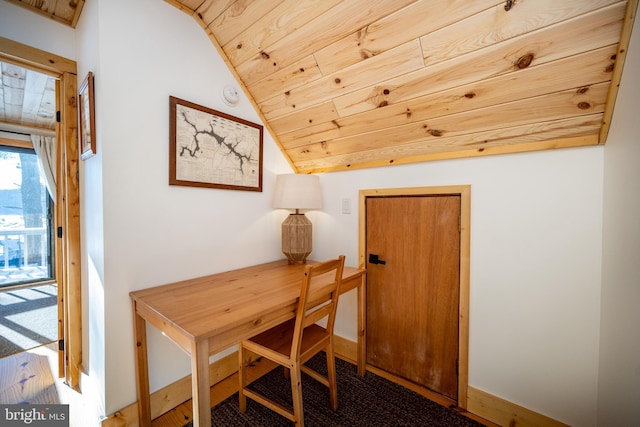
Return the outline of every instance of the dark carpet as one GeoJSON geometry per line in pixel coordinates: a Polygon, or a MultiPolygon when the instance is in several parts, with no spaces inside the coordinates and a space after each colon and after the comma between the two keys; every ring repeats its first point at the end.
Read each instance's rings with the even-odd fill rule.
{"type": "MultiPolygon", "coordinates": [[[[305,426],[349,426],[368,427],[395,426],[474,427],[483,425],[462,415],[456,411],[437,404],[408,389],[369,372],[363,378],[357,375],[356,366],[336,358],[336,365],[338,381],[338,410],[334,412],[329,405],[328,389],[303,373],[303,401],[305,426]]],[[[243,426],[250,427],[293,426],[292,422],[274,412],[247,398],[247,411],[243,414],[238,411],[238,394],[236,393],[212,409],[212,426],[243,426]]],[[[291,409],[290,381],[284,377],[283,370],[279,367],[252,383],[250,387],[291,409]]],[[[309,361],[307,365],[323,373],[327,373],[324,352],[309,361]]],[[[192,426],[191,422],[185,426],[192,426]]]]}

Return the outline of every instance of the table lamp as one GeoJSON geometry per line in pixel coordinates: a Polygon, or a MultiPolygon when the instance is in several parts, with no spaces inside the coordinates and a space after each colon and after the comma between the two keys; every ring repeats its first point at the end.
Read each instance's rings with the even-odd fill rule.
{"type": "Polygon", "coordinates": [[[273,207],[277,209],[284,209],[295,210],[295,213],[291,213],[282,224],[282,251],[287,257],[290,264],[306,264],[306,259],[312,250],[312,223],[300,210],[322,209],[322,197],[319,177],[315,175],[297,174],[284,174],[276,176],[273,203],[273,207]]]}

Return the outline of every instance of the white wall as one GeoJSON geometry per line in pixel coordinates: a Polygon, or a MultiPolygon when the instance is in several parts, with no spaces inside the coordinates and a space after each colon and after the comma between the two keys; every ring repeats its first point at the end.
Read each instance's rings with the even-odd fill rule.
{"type": "MultiPolygon", "coordinates": [[[[78,62],[83,76],[89,69],[95,72],[97,131],[97,155],[83,163],[83,212],[87,259],[83,264],[89,294],[87,327],[91,330],[90,345],[90,369],[98,384],[104,382],[104,414],[109,414],[135,401],[133,328],[129,295],[131,291],[280,258],[279,226],[286,212],[271,210],[270,197],[275,173],[290,172],[289,167],[269,135],[265,131],[263,193],[168,186],[169,95],[175,96],[258,123],[258,116],[244,96],[237,108],[226,107],[220,97],[220,89],[227,83],[236,83],[204,32],[192,18],[166,3],[155,0],[108,0],[86,5],[77,31],[79,40],[92,40],[92,49],[82,49],[78,62]]],[[[149,326],[150,386],[153,391],[190,373],[189,357],[149,326]]]]}
{"type": "Polygon", "coordinates": [[[357,263],[357,211],[350,215],[341,214],[341,198],[350,198],[357,207],[358,190],[363,189],[470,184],[471,188],[471,269],[469,385],[516,403],[571,425],[595,426],[596,388],[598,357],[601,237],[602,169],[603,148],[596,147],[437,162],[322,175],[321,180],[331,197],[325,196],[325,208],[314,226],[335,228],[340,233],[316,239],[317,254],[321,258],[346,248],[348,261],[357,263]]]}
{"type": "Polygon", "coordinates": [[[601,302],[602,311],[600,353],[598,423],[602,426],[626,426],[637,425],[640,418],[640,333],[638,329],[640,322],[640,281],[638,271],[640,263],[640,168],[638,164],[640,157],[640,124],[638,112],[638,101],[640,93],[640,20],[636,18],[608,140],[605,147],[604,180],[604,244],[602,292],[601,302]]]}

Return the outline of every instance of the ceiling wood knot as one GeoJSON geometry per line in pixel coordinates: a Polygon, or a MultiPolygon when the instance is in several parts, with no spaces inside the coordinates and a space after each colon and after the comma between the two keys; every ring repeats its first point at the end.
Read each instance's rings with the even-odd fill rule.
{"type": "Polygon", "coordinates": [[[465,94],[464,97],[470,99],[474,98],[477,95],[473,92],[469,92],[465,94]]]}
{"type": "Polygon", "coordinates": [[[392,159],[390,160],[389,161],[390,164],[394,163],[394,159],[392,159]]]}
{"type": "Polygon", "coordinates": [[[505,7],[504,5],[504,10],[507,11],[511,10],[515,2],[515,0],[506,0],[505,7]]]}
{"type": "Polygon", "coordinates": [[[443,132],[440,130],[436,129],[431,129],[428,131],[432,136],[439,137],[443,135],[443,132]]]}
{"type": "Polygon", "coordinates": [[[371,50],[361,49],[360,51],[360,55],[362,59],[368,59],[376,55],[372,51],[371,50]]]}
{"type": "Polygon", "coordinates": [[[390,94],[390,90],[388,89],[384,89],[383,92],[384,95],[388,95],[390,94]]]}
{"type": "Polygon", "coordinates": [[[516,69],[524,69],[530,66],[533,61],[534,57],[534,53],[529,53],[527,54],[522,56],[516,61],[515,66],[516,69]]]}
{"type": "Polygon", "coordinates": [[[341,79],[339,78],[335,78],[334,81],[336,84],[340,84],[341,83],[341,79]]]}
{"type": "Polygon", "coordinates": [[[482,152],[486,149],[484,148],[480,148],[476,151],[481,152],[482,152]]]}
{"type": "Polygon", "coordinates": [[[260,53],[263,59],[270,59],[270,58],[269,54],[263,51],[260,53]]]}
{"type": "Polygon", "coordinates": [[[335,119],[331,121],[335,126],[338,129],[340,129],[341,126],[335,119]]]}
{"type": "Polygon", "coordinates": [[[405,112],[405,114],[406,118],[410,119],[412,117],[412,113],[410,109],[408,107],[405,112]]]}
{"type": "Polygon", "coordinates": [[[382,101],[378,104],[378,108],[379,108],[383,107],[388,106],[388,101],[384,100],[382,101]]]}
{"type": "Polygon", "coordinates": [[[584,102],[579,102],[577,105],[578,108],[582,110],[586,110],[590,108],[591,108],[591,104],[588,102],[586,102],[582,101],[584,102]]]}
{"type": "Polygon", "coordinates": [[[576,92],[578,94],[583,94],[587,92],[588,92],[589,88],[589,87],[586,86],[584,87],[579,88],[576,92]]]}
{"type": "Polygon", "coordinates": [[[605,72],[609,73],[613,72],[615,65],[615,63],[613,63],[609,64],[605,69],[605,72]]]}
{"type": "Polygon", "coordinates": [[[242,43],[240,43],[235,47],[239,50],[240,48],[241,50],[243,46],[242,43]]]}

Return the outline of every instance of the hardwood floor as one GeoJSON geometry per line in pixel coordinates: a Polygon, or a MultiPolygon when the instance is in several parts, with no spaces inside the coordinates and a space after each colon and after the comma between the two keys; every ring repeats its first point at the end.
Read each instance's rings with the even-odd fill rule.
{"type": "Polygon", "coordinates": [[[25,403],[40,404],[69,404],[70,427],[91,427],[99,425],[97,411],[87,399],[66,385],[57,377],[58,361],[57,342],[38,347],[6,357],[0,359],[0,403],[5,404],[25,403]]]}

